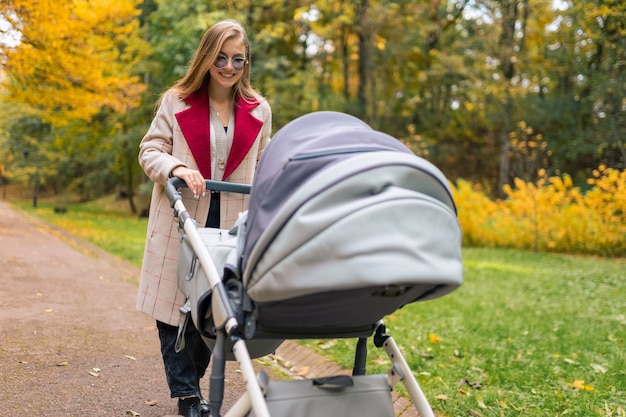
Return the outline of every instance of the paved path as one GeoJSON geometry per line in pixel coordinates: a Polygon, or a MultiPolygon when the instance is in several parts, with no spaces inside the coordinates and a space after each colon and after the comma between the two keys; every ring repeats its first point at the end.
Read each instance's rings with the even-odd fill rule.
{"type": "MultiPolygon", "coordinates": [[[[0,416],[14,417],[29,416],[161,416],[175,413],[175,401],[169,398],[163,374],[156,331],[153,320],[135,310],[137,268],[91,245],[13,209],[4,200],[0,202],[0,416]]],[[[313,377],[347,372],[294,342],[288,341],[281,345],[275,354],[254,363],[257,368],[265,367],[271,375],[279,375],[278,370],[287,371],[293,376],[313,377]]],[[[233,362],[227,364],[225,408],[241,394],[243,384],[233,362]]],[[[416,416],[414,409],[402,398],[393,403],[400,417],[416,416]]]]}

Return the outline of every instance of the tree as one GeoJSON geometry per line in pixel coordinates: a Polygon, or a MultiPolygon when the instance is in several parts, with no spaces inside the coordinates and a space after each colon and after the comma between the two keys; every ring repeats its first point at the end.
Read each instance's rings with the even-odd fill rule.
{"type": "MultiPolygon", "coordinates": [[[[2,72],[6,75],[2,80],[2,97],[5,101],[19,104],[25,115],[51,125],[50,135],[30,136],[35,143],[30,147],[39,149],[39,170],[42,179],[52,185],[75,189],[85,198],[92,198],[111,190],[109,177],[117,159],[115,155],[120,150],[111,145],[114,138],[130,128],[119,123],[120,118],[138,107],[145,87],[138,75],[150,47],[141,37],[139,31],[139,1],[103,0],[94,1],[78,0],[46,1],[10,0],[2,3],[0,17],[11,25],[16,41],[2,44],[2,72]]],[[[11,135],[19,137],[22,129],[19,124],[11,123],[11,135]]],[[[131,124],[137,121],[124,119],[131,124]]]]}
{"type": "Polygon", "coordinates": [[[14,47],[2,46],[6,59],[1,65],[6,77],[2,81],[7,100],[29,106],[39,111],[40,117],[56,125],[62,125],[73,119],[89,120],[105,106],[116,112],[124,112],[139,104],[139,99],[144,87],[137,76],[133,75],[134,65],[145,55],[145,45],[137,35],[139,1],[103,0],[92,2],[85,0],[7,0],[2,3],[0,14],[21,35],[19,44],[14,47]]]}

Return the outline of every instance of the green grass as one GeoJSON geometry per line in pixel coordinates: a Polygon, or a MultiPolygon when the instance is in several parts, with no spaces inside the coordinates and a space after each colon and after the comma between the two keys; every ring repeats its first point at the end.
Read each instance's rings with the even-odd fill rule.
{"type": "Polygon", "coordinates": [[[32,208],[32,201],[16,201],[14,205],[41,219],[89,242],[137,266],[141,266],[146,235],[147,219],[130,214],[126,208],[126,204],[107,198],[100,200],[87,203],[80,203],[62,204],[68,211],[62,214],[54,212],[54,208],[60,205],[52,202],[40,201],[37,208],[32,208]]]}
{"type": "MultiPolygon", "coordinates": [[[[406,306],[385,319],[388,330],[402,349],[419,382],[437,413],[444,416],[626,416],[626,262],[618,260],[531,253],[522,251],[466,248],[464,252],[465,282],[458,290],[442,298],[406,306]]],[[[146,220],[127,215],[127,211],[113,208],[105,203],[67,205],[68,213],[63,215],[53,213],[53,205],[41,204],[35,211],[24,201],[20,207],[139,266],[145,237],[146,220]]],[[[354,340],[321,340],[306,343],[344,367],[352,367],[354,340]]],[[[369,372],[386,372],[390,365],[382,351],[370,346],[369,372]]]]}

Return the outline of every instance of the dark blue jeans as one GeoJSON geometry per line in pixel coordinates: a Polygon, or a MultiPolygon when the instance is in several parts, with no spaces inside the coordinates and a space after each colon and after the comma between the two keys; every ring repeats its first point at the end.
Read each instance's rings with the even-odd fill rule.
{"type": "Polygon", "coordinates": [[[185,348],[177,354],[175,351],[175,345],[178,331],[178,327],[170,325],[157,321],[157,325],[166,377],[172,398],[192,396],[199,396],[200,392],[199,381],[204,375],[209,364],[211,353],[193,324],[190,319],[185,334],[185,348]]]}

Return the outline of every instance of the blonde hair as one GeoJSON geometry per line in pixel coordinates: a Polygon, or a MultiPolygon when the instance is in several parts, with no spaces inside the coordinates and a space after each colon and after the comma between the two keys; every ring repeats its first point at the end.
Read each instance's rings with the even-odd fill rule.
{"type": "Polygon", "coordinates": [[[245,30],[242,24],[234,20],[227,19],[219,22],[211,26],[205,33],[196,51],[185,76],[176,82],[171,89],[178,93],[180,98],[185,98],[202,87],[205,82],[210,77],[209,70],[217,58],[225,42],[232,39],[242,39],[245,45],[248,64],[243,69],[243,75],[240,79],[233,87],[233,97],[240,96],[246,101],[262,101],[263,97],[252,87],[250,80],[250,50],[249,41],[245,30]]]}

